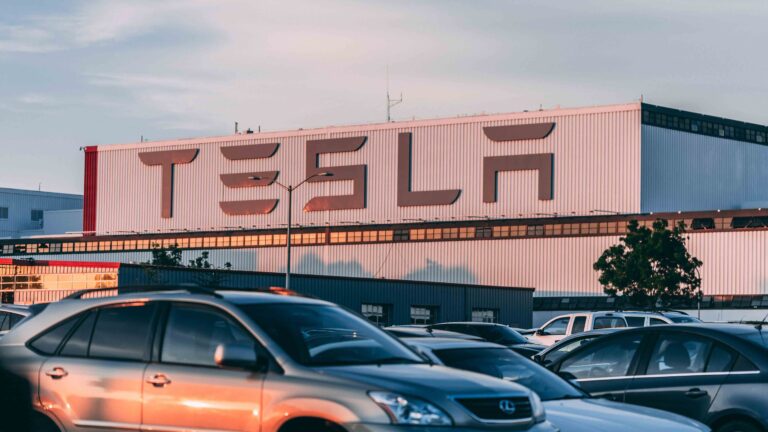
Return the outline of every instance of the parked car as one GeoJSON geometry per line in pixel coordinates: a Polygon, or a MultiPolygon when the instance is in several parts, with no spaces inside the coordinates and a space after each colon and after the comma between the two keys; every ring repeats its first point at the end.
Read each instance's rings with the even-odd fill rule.
{"type": "Polygon", "coordinates": [[[450,331],[433,329],[425,327],[401,326],[392,326],[383,328],[383,330],[394,336],[399,338],[410,337],[423,337],[436,338],[434,337],[472,340],[483,340],[482,338],[475,336],[450,331]]]}
{"type": "Polygon", "coordinates": [[[550,369],[577,382],[591,394],[629,403],[671,411],[706,423],[717,432],[754,432],[768,430],[768,335],[762,325],[754,326],[727,324],[681,324],[629,329],[604,336],[593,342],[575,349],[549,365],[550,369]]]}
{"type": "Polygon", "coordinates": [[[562,315],[552,318],[527,338],[532,342],[547,346],[551,345],[572,334],[607,328],[630,327],[636,327],[669,324],[674,322],[662,314],[647,312],[582,312],[562,315]]]}
{"type": "Polygon", "coordinates": [[[5,304],[0,304],[0,338],[7,333],[19,323],[33,313],[28,306],[5,304]]]}
{"type": "Polygon", "coordinates": [[[554,362],[563,356],[581,346],[591,342],[605,335],[614,333],[617,331],[621,331],[627,328],[608,328],[573,334],[546,348],[534,356],[533,360],[542,365],[546,366],[554,362]]]}
{"type": "Polygon", "coordinates": [[[154,430],[218,430],[278,432],[400,432],[456,428],[463,431],[510,430],[553,431],[539,397],[524,386],[473,373],[430,364],[399,341],[362,318],[328,302],[295,296],[236,291],[212,291],[188,288],[176,291],[134,293],[94,299],[77,299],[80,295],[52,304],[32,320],[24,322],[0,341],[0,355],[13,370],[31,381],[37,415],[48,423],[37,431],[154,430]]]}
{"type": "Polygon", "coordinates": [[[427,327],[434,330],[443,330],[471,335],[479,337],[486,341],[495,343],[506,346],[518,353],[526,357],[531,357],[545,348],[543,345],[531,343],[524,337],[508,326],[500,324],[476,322],[450,322],[431,325],[427,327]]]}
{"type": "Polygon", "coordinates": [[[658,410],[592,398],[583,391],[551,372],[503,346],[494,343],[435,338],[428,339],[418,338],[404,338],[405,342],[435,363],[470,371],[481,373],[521,384],[536,392],[542,400],[550,422],[564,432],[621,431],[709,431],[705,425],[682,416],[658,410]]]}

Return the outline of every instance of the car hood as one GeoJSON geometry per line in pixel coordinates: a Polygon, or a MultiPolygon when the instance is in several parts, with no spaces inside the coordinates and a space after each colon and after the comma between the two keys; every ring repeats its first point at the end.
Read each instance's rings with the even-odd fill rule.
{"type": "Polygon", "coordinates": [[[544,402],[548,420],[563,432],[623,431],[624,432],[644,432],[652,430],[670,432],[693,432],[710,431],[708,427],[701,423],[683,416],[655,409],[605,400],[606,399],[579,399],[554,400],[544,402]]]}
{"type": "Polygon", "coordinates": [[[531,391],[520,385],[484,375],[437,365],[417,364],[418,365],[368,365],[318,368],[316,372],[368,386],[372,390],[384,390],[422,397],[428,397],[440,394],[446,397],[459,395],[464,396],[482,395],[486,396],[509,395],[527,396],[531,391]]]}

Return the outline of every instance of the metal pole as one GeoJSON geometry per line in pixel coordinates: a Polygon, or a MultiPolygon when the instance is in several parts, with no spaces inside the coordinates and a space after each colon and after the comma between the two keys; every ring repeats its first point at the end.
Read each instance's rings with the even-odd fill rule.
{"type": "Polygon", "coordinates": [[[288,185],[287,189],[288,193],[288,213],[287,236],[286,242],[287,246],[287,264],[285,278],[285,285],[286,291],[290,289],[291,260],[291,235],[292,213],[292,198],[293,186],[288,185]]]}

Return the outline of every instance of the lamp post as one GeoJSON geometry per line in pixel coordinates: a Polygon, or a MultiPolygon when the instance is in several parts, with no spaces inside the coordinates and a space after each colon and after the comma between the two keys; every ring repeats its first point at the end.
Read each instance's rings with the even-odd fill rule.
{"type": "MultiPolygon", "coordinates": [[[[334,175],[329,172],[322,172],[320,173],[314,174],[306,178],[295,186],[291,185],[285,185],[275,180],[274,182],[279,186],[288,192],[288,199],[287,236],[286,240],[287,252],[287,258],[285,278],[285,289],[289,291],[290,287],[291,261],[291,238],[292,216],[292,192],[297,189],[312,178],[319,177],[330,177],[334,175]]],[[[256,176],[251,176],[247,179],[256,181],[264,179],[262,177],[256,176]]]]}

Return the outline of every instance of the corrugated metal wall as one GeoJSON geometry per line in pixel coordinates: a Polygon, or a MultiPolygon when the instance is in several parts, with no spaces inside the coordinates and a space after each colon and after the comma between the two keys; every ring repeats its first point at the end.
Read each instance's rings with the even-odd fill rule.
{"type": "Polygon", "coordinates": [[[31,221],[31,210],[58,210],[81,209],[83,205],[83,196],[75,195],[0,188],[0,207],[8,207],[8,219],[0,219],[0,237],[17,237],[20,231],[29,230],[38,230],[42,228],[43,222],[31,221]]]}
{"type": "Polygon", "coordinates": [[[278,181],[295,184],[305,178],[306,140],[367,135],[368,141],[359,151],[320,156],[320,166],[367,164],[367,209],[306,213],[299,210],[314,196],[351,193],[351,182],[327,182],[323,184],[307,184],[295,193],[295,222],[299,224],[331,224],[384,222],[411,219],[466,219],[471,216],[526,215],[530,217],[537,213],[585,214],[594,209],[636,213],[640,206],[640,104],[625,105],[571,110],[560,110],[401,123],[234,136],[230,137],[99,147],[97,231],[102,232],[183,229],[191,230],[237,226],[282,227],[286,219],[285,193],[277,187],[226,189],[219,179],[219,174],[273,170],[280,170],[278,181]],[[531,153],[554,153],[554,200],[538,201],[535,172],[502,173],[499,177],[499,202],[484,204],[482,196],[482,157],[531,153]],[[396,200],[397,178],[397,135],[401,132],[413,132],[413,190],[462,189],[458,202],[450,206],[398,207],[396,200]],[[138,157],[139,151],[200,148],[200,153],[192,163],[177,166],[175,170],[174,218],[160,218],[160,167],[143,166],[138,157]],[[483,126],[557,122],[554,131],[546,139],[502,143],[489,141],[482,132],[483,126]],[[259,216],[227,216],[219,208],[218,201],[277,198],[283,200],[272,214],[259,216]],[[279,142],[280,146],[274,158],[245,161],[229,161],[218,151],[221,146],[279,142]]]}
{"type": "Polygon", "coordinates": [[[768,190],[765,186],[768,182],[768,146],[643,125],[642,130],[642,212],[685,211],[768,207],[768,190]]]}
{"type": "MultiPolygon", "coordinates": [[[[295,273],[337,276],[410,280],[501,286],[532,287],[536,289],[535,296],[564,296],[599,295],[603,293],[592,266],[603,250],[619,241],[617,236],[487,240],[439,242],[346,245],[340,246],[303,246],[294,248],[293,269],[295,273]]],[[[692,254],[704,262],[701,272],[704,294],[768,294],[768,231],[691,232],[689,247],[692,254]]],[[[229,260],[237,270],[284,272],[285,248],[260,248],[258,249],[212,250],[210,261],[220,266],[229,260]]],[[[150,253],[91,253],[38,256],[42,259],[84,260],[135,262],[149,261],[150,253]]],[[[183,251],[184,262],[200,255],[200,251],[183,251]]]]}
{"type": "MultiPolygon", "coordinates": [[[[297,275],[292,278],[292,287],[295,291],[339,304],[359,313],[363,303],[376,304],[388,304],[392,306],[392,324],[410,324],[410,306],[436,306],[438,310],[438,321],[455,321],[470,320],[472,308],[495,309],[499,310],[499,322],[519,327],[530,327],[532,314],[532,290],[511,288],[464,285],[446,285],[434,283],[421,283],[404,281],[317,277],[297,275]]],[[[280,274],[233,272],[219,271],[221,287],[246,288],[277,286],[284,286],[284,276],[280,274]]],[[[210,272],[185,269],[155,268],[157,281],[168,284],[191,283],[204,283],[210,276],[210,272]]],[[[123,287],[149,283],[151,279],[145,269],[139,266],[123,266],[119,274],[119,285],[123,287]]]]}

